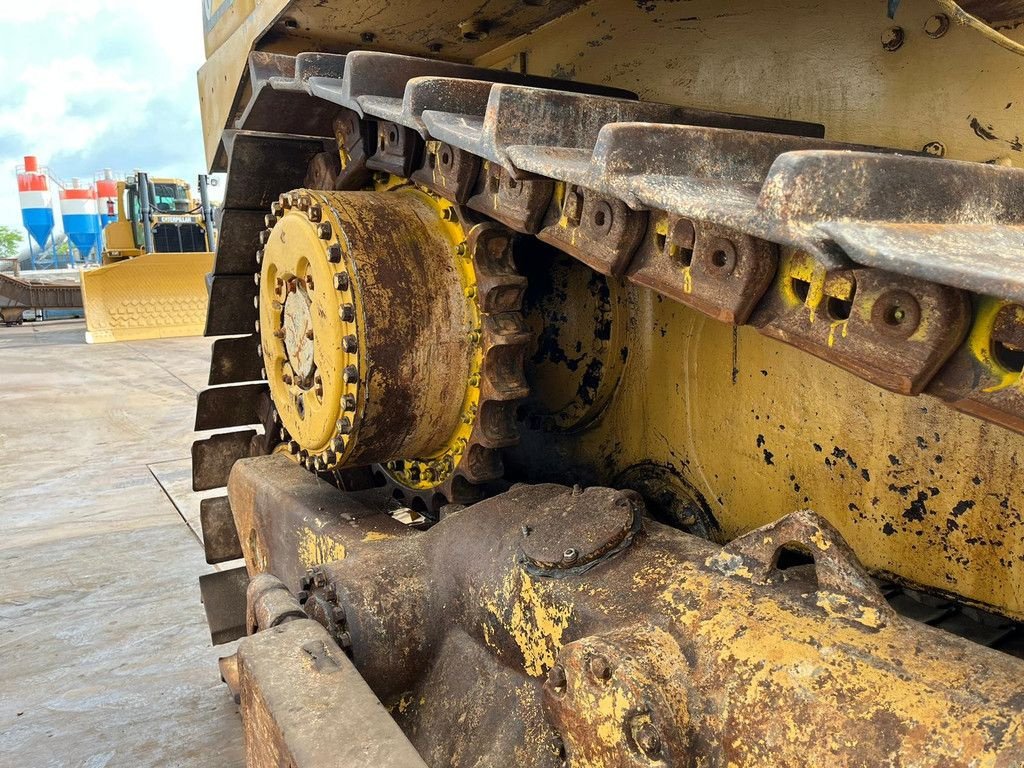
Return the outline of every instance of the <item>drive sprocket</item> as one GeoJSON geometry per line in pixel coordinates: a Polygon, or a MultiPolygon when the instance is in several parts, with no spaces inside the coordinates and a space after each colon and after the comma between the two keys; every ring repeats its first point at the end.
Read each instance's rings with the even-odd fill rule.
{"type": "Polygon", "coordinates": [[[477,486],[502,476],[500,448],[516,442],[515,407],[528,392],[522,367],[529,336],[520,310],[526,280],[515,271],[511,256],[511,232],[490,221],[476,222],[464,211],[420,187],[396,181],[373,191],[347,192],[301,189],[286,194],[273,204],[261,240],[258,304],[261,348],[271,396],[280,418],[282,443],[309,470],[325,473],[374,464],[399,497],[420,501],[429,512],[445,502],[474,499],[477,486]]]}

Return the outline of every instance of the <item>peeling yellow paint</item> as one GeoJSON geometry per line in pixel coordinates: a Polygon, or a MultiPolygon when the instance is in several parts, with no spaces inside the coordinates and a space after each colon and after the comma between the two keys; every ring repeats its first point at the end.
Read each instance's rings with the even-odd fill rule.
{"type": "Polygon", "coordinates": [[[500,602],[513,605],[507,620],[498,603],[492,600],[486,603],[487,610],[498,619],[521,651],[524,659],[524,669],[530,676],[539,677],[554,665],[557,654],[562,645],[562,636],[568,625],[572,610],[571,605],[555,605],[538,589],[528,573],[521,571],[517,580],[515,572],[510,573],[503,586],[504,599],[500,602]]]}
{"type": "Polygon", "coordinates": [[[326,535],[307,528],[301,532],[298,544],[298,554],[300,562],[307,568],[345,558],[346,550],[343,544],[326,535]]]}

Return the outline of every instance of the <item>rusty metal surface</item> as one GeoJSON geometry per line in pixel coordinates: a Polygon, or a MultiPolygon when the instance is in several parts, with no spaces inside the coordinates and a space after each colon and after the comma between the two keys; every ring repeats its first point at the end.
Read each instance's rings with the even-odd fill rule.
{"type": "Polygon", "coordinates": [[[377,491],[345,495],[332,485],[319,480],[284,455],[242,459],[232,471],[228,487],[232,510],[247,564],[251,574],[271,573],[281,579],[292,591],[299,592],[303,577],[310,568],[343,558],[357,543],[347,533],[356,529],[359,520],[367,520],[358,530],[367,541],[390,539],[408,534],[411,530],[386,514],[391,507],[387,496],[377,491]]]}
{"type": "MultiPolygon", "coordinates": [[[[309,88],[312,93],[356,112],[360,115],[376,113],[371,110],[375,105],[393,113],[397,102],[404,101],[408,84],[415,78],[442,78],[524,85],[539,88],[563,87],[565,82],[550,78],[523,75],[517,72],[474,67],[445,61],[362,50],[348,54],[341,79],[318,78],[309,81],[309,88]]],[[[569,87],[572,91],[624,98],[635,98],[634,94],[624,90],[597,84],[572,83],[569,87]]],[[[462,104],[461,99],[443,99],[442,104],[462,104]]],[[[410,100],[411,107],[418,99],[414,96],[410,100]]]]}
{"type": "Polygon", "coordinates": [[[354,668],[350,660],[319,624],[307,619],[289,622],[258,633],[240,642],[237,655],[241,710],[245,731],[247,765],[251,768],[276,768],[283,765],[298,768],[426,768],[426,764],[354,668]]]}
{"type": "MultiPolygon", "coordinates": [[[[360,518],[337,530],[345,557],[314,569],[313,590],[342,617],[329,616],[329,631],[349,644],[355,666],[429,764],[494,765],[513,755],[518,763],[542,766],[710,762],[743,766],[827,764],[836,754],[834,742],[813,737],[825,729],[842,741],[841,754],[869,765],[969,766],[980,758],[1011,766],[1024,755],[1020,733],[1021,661],[899,616],[834,529],[813,512],[801,511],[722,547],[641,518],[643,505],[632,492],[521,485],[502,495],[450,514],[428,531],[391,538],[371,534],[384,514],[360,518]],[[780,560],[780,551],[803,550],[808,564],[789,567],[780,560]],[[459,728],[459,717],[472,719],[474,729],[459,728]],[[440,703],[459,700],[458,713],[440,703]],[[795,717],[806,729],[788,729],[795,717]],[[744,609],[721,611],[723,603],[744,609]]],[[[272,457],[241,464],[257,513],[281,481],[266,474],[283,463],[272,457]]],[[[347,496],[298,473],[292,491],[314,509],[345,509],[347,496]]],[[[306,609],[328,620],[321,607],[306,609]]]]}
{"type": "Polygon", "coordinates": [[[480,170],[471,189],[467,203],[468,207],[511,228],[517,232],[533,234],[538,232],[555,188],[555,183],[548,179],[515,179],[505,168],[494,162],[485,160],[480,162],[480,170]]]}
{"type": "Polygon", "coordinates": [[[192,487],[194,491],[203,491],[225,486],[231,467],[237,459],[250,455],[250,444],[257,434],[255,430],[243,430],[231,432],[219,433],[207,438],[195,441],[191,448],[193,476],[192,487]]]}
{"type": "Polygon", "coordinates": [[[81,288],[78,283],[72,283],[32,280],[0,273],[0,296],[14,302],[18,307],[31,308],[79,308],[83,306],[81,288]]]}
{"type": "Polygon", "coordinates": [[[516,167],[509,155],[509,148],[516,146],[574,148],[593,148],[603,127],[612,123],[635,122],[705,125],[761,131],[821,136],[823,127],[810,124],[734,115],[663,104],[633,101],[559,91],[500,84],[492,86],[485,114],[481,117],[427,111],[421,116],[433,137],[471,152],[515,172],[516,167]]]}
{"type": "Polygon", "coordinates": [[[212,643],[217,646],[243,637],[247,634],[246,615],[246,591],[249,579],[245,566],[232,569],[217,571],[200,576],[199,585],[212,643]]]}
{"type": "Polygon", "coordinates": [[[602,274],[621,277],[647,229],[647,212],[633,210],[620,200],[607,197],[576,185],[558,186],[555,200],[549,207],[542,227],[536,236],[542,241],[556,246],[602,274]]]}
{"type": "Polygon", "coordinates": [[[227,496],[203,499],[200,503],[200,517],[203,543],[207,564],[216,564],[242,558],[242,552],[230,506],[227,496]]]}
{"type": "Polygon", "coordinates": [[[780,339],[844,368],[881,387],[903,394],[919,394],[962,342],[970,323],[970,304],[965,294],[954,289],[869,269],[838,270],[830,273],[812,270],[798,257],[784,259],[777,277],[778,290],[771,292],[749,321],[764,334],[780,339]]]}
{"type": "Polygon", "coordinates": [[[259,414],[259,396],[267,391],[267,385],[263,383],[248,383],[229,386],[210,387],[199,392],[197,399],[197,409],[194,430],[199,431],[210,430],[256,424],[262,421],[259,414]]]}
{"type": "Polygon", "coordinates": [[[257,292],[251,276],[234,274],[229,275],[219,274],[213,276],[209,283],[209,305],[204,333],[207,336],[218,336],[242,334],[254,331],[257,314],[253,302],[257,292]]]}
{"type": "Polygon", "coordinates": [[[671,214],[660,214],[653,217],[644,239],[629,267],[628,279],[632,282],[653,290],[721,321],[735,325],[744,324],[774,279],[778,261],[776,245],[712,223],[698,222],[671,214]]]}
{"type": "Polygon", "coordinates": [[[261,380],[262,359],[258,352],[258,336],[254,334],[243,336],[220,338],[213,342],[211,356],[211,366],[208,385],[218,385],[261,380]]]}

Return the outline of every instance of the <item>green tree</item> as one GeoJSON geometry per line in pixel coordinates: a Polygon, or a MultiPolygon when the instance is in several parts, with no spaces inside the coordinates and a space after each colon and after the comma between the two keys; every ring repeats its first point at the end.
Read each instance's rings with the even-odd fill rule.
{"type": "Polygon", "coordinates": [[[0,258],[11,258],[17,256],[18,251],[23,237],[22,233],[16,229],[4,225],[0,225],[0,258]]]}

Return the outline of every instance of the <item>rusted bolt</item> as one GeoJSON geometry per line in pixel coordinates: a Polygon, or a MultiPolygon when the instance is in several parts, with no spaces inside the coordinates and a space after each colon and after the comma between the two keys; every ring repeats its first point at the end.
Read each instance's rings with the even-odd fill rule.
{"type": "Polygon", "coordinates": [[[312,274],[306,274],[304,281],[306,286],[308,290],[314,290],[314,282],[312,274]]]}
{"type": "Polygon", "coordinates": [[[916,331],[921,321],[921,305],[913,295],[906,291],[896,289],[888,291],[876,299],[871,312],[871,319],[876,328],[890,335],[902,338],[908,338],[916,331]]]}
{"type": "Polygon", "coordinates": [[[270,207],[271,214],[277,217],[283,216],[284,212],[284,207],[279,200],[272,203],[270,207]]]}
{"type": "Polygon", "coordinates": [[[278,201],[283,209],[288,209],[292,207],[294,202],[292,195],[287,193],[279,196],[278,201]]]}
{"type": "Polygon", "coordinates": [[[277,217],[272,214],[268,214],[264,216],[265,226],[271,229],[278,221],[277,217]]]}
{"type": "Polygon", "coordinates": [[[349,322],[353,322],[355,313],[353,304],[344,304],[339,310],[339,314],[342,321],[349,322]]]}
{"type": "Polygon", "coordinates": [[[369,31],[365,31],[360,34],[360,38],[361,42],[369,44],[369,43],[373,43],[376,39],[376,34],[369,31]]]}
{"type": "Polygon", "coordinates": [[[307,339],[312,340],[314,339],[314,330],[311,328],[306,331],[305,336],[307,339]]]}
{"type": "Polygon", "coordinates": [[[467,20],[458,25],[463,40],[471,42],[481,41],[487,38],[489,31],[489,23],[483,20],[467,20]]]}
{"type": "Polygon", "coordinates": [[[662,740],[657,728],[646,716],[636,715],[630,722],[631,734],[634,742],[642,753],[651,760],[656,760],[660,758],[662,749],[662,740]]]}
{"type": "Polygon", "coordinates": [[[573,563],[577,560],[579,555],[578,551],[574,548],[568,548],[563,551],[562,561],[566,563],[573,563]]]}
{"type": "Polygon", "coordinates": [[[345,366],[343,373],[343,379],[345,383],[350,384],[358,382],[358,371],[357,367],[353,365],[345,366]]]}
{"type": "Polygon", "coordinates": [[[556,664],[548,671],[547,682],[552,692],[557,695],[561,695],[566,691],[567,680],[564,668],[560,665],[556,664]]]}
{"type": "Polygon", "coordinates": [[[938,39],[945,35],[950,26],[950,19],[948,15],[941,13],[932,16],[927,19],[924,25],[924,31],[927,36],[933,39],[938,39]]]}
{"type": "Polygon", "coordinates": [[[310,221],[314,223],[320,222],[322,218],[322,207],[318,204],[314,204],[309,207],[307,214],[310,221]]]}
{"type": "Polygon", "coordinates": [[[297,207],[302,211],[307,211],[310,206],[312,202],[311,198],[307,195],[302,195],[298,197],[297,207]]]}
{"type": "Polygon", "coordinates": [[[891,26],[882,32],[881,39],[882,46],[884,50],[891,52],[895,51],[901,47],[905,40],[905,33],[902,27],[896,26],[891,26]]]}
{"type": "Polygon", "coordinates": [[[286,335],[286,331],[282,328],[278,328],[273,332],[273,336],[278,339],[284,339],[286,335]]]}
{"type": "Polygon", "coordinates": [[[327,258],[330,263],[339,263],[342,259],[342,249],[340,245],[336,243],[329,245],[327,252],[327,258]]]}
{"type": "Polygon", "coordinates": [[[611,668],[607,659],[604,656],[596,655],[591,658],[589,667],[591,673],[597,680],[606,681],[610,679],[611,675],[611,668]]]}
{"type": "Polygon", "coordinates": [[[332,236],[332,228],[330,222],[321,222],[317,228],[318,235],[321,239],[326,240],[330,239],[332,236]]]}
{"type": "Polygon", "coordinates": [[[350,394],[344,394],[341,399],[341,404],[344,411],[351,412],[355,410],[356,406],[356,400],[354,395],[350,394]]]}
{"type": "Polygon", "coordinates": [[[343,339],[343,348],[346,352],[353,353],[358,350],[358,341],[356,335],[346,335],[343,339]]]}
{"type": "Polygon", "coordinates": [[[296,292],[298,288],[298,279],[295,277],[291,277],[287,282],[287,292],[292,293],[296,292]]]}
{"type": "Polygon", "coordinates": [[[926,154],[937,157],[945,157],[946,149],[943,143],[938,141],[931,141],[924,145],[923,150],[926,154]]]}
{"type": "MultiPolygon", "coordinates": [[[[336,290],[341,291],[347,291],[350,285],[350,279],[347,272],[340,272],[334,275],[334,282],[336,290]]],[[[340,246],[338,249],[340,255],[340,246]]]]}
{"type": "Polygon", "coordinates": [[[282,378],[283,383],[290,386],[293,382],[293,379],[291,375],[287,373],[283,373],[281,378],[282,378]]]}
{"type": "Polygon", "coordinates": [[[333,439],[331,445],[332,449],[338,454],[342,454],[344,452],[346,445],[346,441],[344,437],[338,436],[333,439]]]}
{"type": "Polygon", "coordinates": [[[278,294],[282,293],[284,286],[284,282],[282,278],[278,277],[275,280],[275,293],[278,294]]]}

